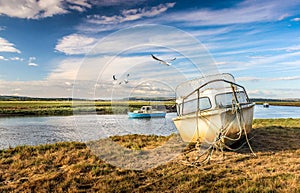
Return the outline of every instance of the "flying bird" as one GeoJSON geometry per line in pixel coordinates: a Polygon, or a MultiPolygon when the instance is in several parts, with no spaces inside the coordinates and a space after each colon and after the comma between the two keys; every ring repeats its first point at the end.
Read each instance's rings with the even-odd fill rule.
{"type": "Polygon", "coordinates": [[[125,80],[124,78],[124,82],[126,85],[129,81],[128,80],[129,74],[127,74],[127,78],[125,80]]]}
{"type": "Polygon", "coordinates": [[[151,53],[152,58],[158,61],[162,64],[169,66],[173,64],[170,63],[176,59],[177,58],[174,58],[170,60],[166,61],[158,58],[156,57],[152,54],[151,53]]]}
{"type": "MultiPolygon", "coordinates": [[[[122,81],[119,82],[119,86],[120,85],[123,83],[127,84],[129,81],[128,80],[129,74],[125,75],[128,77],[122,81]]],[[[113,80],[116,81],[117,80],[116,75],[113,75],[113,80]]]]}

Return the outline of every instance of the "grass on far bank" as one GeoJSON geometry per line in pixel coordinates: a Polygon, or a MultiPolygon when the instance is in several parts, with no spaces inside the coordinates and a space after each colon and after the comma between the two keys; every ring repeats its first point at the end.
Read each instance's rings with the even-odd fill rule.
{"type": "MultiPolygon", "coordinates": [[[[292,102],[288,101],[272,101],[268,102],[269,105],[278,106],[295,106],[300,107],[300,101],[296,101],[292,102]]],[[[255,104],[262,105],[263,105],[264,102],[260,101],[259,102],[255,102],[255,104]]]]}
{"type": "MultiPolygon", "coordinates": [[[[300,119],[256,119],[253,124],[254,128],[250,135],[252,146],[258,157],[251,156],[249,149],[246,145],[237,152],[225,151],[224,161],[220,152],[215,152],[211,163],[198,167],[189,167],[181,162],[181,155],[171,162],[165,163],[157,167],[144,170],[128,170],[114,166],[101,160],[90,151],[85,144],[72,142],[57,143],[51,145],[23,146],[0,151],[0,192],[250,192],[300,192],[300,119]]],[[[154,148],[164,143],[172,137],[135,135],[110,137],[112,140],[128,148],[138,150],[154,148]]]]}
{"type": "Polygon", "coordinates": [[[139,109],[142,105],[160,105],[165,107],[166,109],[171,110],[174,105],[174,101],[163,101],[159,102],[143,101],[86,101],[82,100],[74,101],[54,101],[44,101],[0,101],[0,116],[11,116],[26,115],[31,116],[38,115],[36,116],[51,115],[65,115],[97,113],[98,114],[111,114],[126,113],[135,109],[139,109]]]}
{"type": "MultiPolygon", "coordinates": [[[[168,111],[171,112],[175,111],[175,102],[171,100],[169,101],[158,101],[160,102],[152,101],[101,101],[69,100],[48,100],[50,101],[42,100],[36,100],[24,101],[17,100],[13,101],[0,101],[0,116],[49,116],[62,115],[85,114],[125,114],[129,111],[132,111],[138,109],[142,106],[147,105],[157,105],[163,107],[168,111]]],[[[273,101],[268,103],[271,105],[288,106],[300,106],[300,102],[291,102],[273,101]]],[[[264,102],[256,102],[256,104],[260,105],[264,102]]]]}

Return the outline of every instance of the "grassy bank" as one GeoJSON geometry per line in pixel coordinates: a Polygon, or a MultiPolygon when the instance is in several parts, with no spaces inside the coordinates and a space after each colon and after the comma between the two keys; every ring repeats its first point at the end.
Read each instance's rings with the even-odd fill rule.
{"type": "MultiPolygon", "coordinates": [[[[30,192],[34,191],[47,192],[300,192],[300,119],[258,119],[253,122],[254,128],[250,135],[252,146],[258,157],[252,157],[246,145],[237,152],[224,151],[224,161],[220,152],[215,152],[211,163],[200,167],[193,167],[187,166],[181,162],[182,156],[178,157],[172,161],[154,168],[140,171],[122,169],[105,162],[97,157],[83,143],[59,143],[51,145],[42,145],[34,147],[24,146],[0,151],[0,192],[30,192]]],[[[145,149],[156,148],[172,137],[128,135],[111,137],[112,140],[128,148],[138,151],[145,149]]]]}
{"type": "Polygon", "coordinates": [[[59,115],[87,114],[94,113],[100,114],[125,113],[132,110],[137,109],[144,105],[159,105],[163,106],[168,110],[172,110],[172,106],[174,106],[174,102],[168,101],[159,102],[137,101],[75,101],[40,101],[0,101],[0,116],[30,116],[59,115]]]}
{"type": "MultiPolygon", "coordinates": [[[[298,101],[299,102],[295,102],[297,101],[293,102],[277,101],[272,101],[267,103],[270,105],[277,106],[295,106],[300,107],[300,102],[298,101]]],[[[260,101],[261,102],[254,102],[259,105],[263,105],[264,102],[260,101]]]]}
{"type": "MultiPolygon", "coordinates": [[[[75,101],[61,100],[37,100],[23,101],[16,100],[12,101],[0,101],[0,116],[51,116],[62,115],[85,114],[124,114],[130,111],[138,109],[144,105],[157,105],[162,107],[166,109],[167,111],[172,112],[176,111],[174,101],[162,101],[158,102],[150,101],[87,101],[79,100],[75,101]]],[[[270,105],[289,106],[300,106],[300,102],[278,102],[269,102],[270,105]]],[[[260,105],[264,102],[255,102],[260,105]]]]}

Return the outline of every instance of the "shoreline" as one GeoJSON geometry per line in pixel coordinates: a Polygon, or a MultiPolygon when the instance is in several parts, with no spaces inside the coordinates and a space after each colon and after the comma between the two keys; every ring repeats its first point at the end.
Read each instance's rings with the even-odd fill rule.
{"type": "MultiPolygon", "coordinates": [[[[40,100],[38,101],[0,101],[0,117],[19,116],[67,116],[75,114],[95,114],[99,115],[110,114],[125,114],[129,111],[132,111],[138,109],[142,106],[147,105],[156,105],[161,106],[168,112],[176,112],[176,107],[174,101],[160,101],[156,102],[142,101],[114,101],[114,104],[110,101],[75,101],[75,104],[71,101],[60,101],[52,100],[46,101],[40,100]]],[[[289,106],[300,107],[300,102],[281,102],[268,102],[270,106],[289,106]]],[[[265,102],[255,102],[255,105],[261,105],[265,102]]]]}
{"type": "MultiPolygon", "coordinates": [[[[101,115],[106,114],[125,114],[129,111],[132,111],[138,109],[142,106],[151,104],[148,101],[116,101],[113,103],[110,101],[95,101],[97,102],[89,101],[75,101],[75,104],[71,101],[0,101],[0,117],[17,116],[60,116],[78,114],[97,114],[101,115]]],[[[152,105],[156,105],[161,106],[169,112],[173,112],[177,110],[176,109],[173,101],[159,101],[152,104],[152,105]]]]}
{"type": "MultiPolygon", "coordinates": [[[[289,106],[296,107],[300,107],[300,102],[266,102],[271,106],[289,106]]],[[[255,105],[262,105],[265,103],[263,102],[255,102],[255,105]]]]}
{"type": "MultiPolygon", "coordinates": [[[[264,126],[276,126],[284,128],[287,128],[296,127],[298,123],[300,128],[300,118],[256,118],[258,119],[253,119],[252,130],[257,129],[257,127],[264,126]]],[[[0,152],[8,149],[12,149],[22,147],[24,146],[35,147],[46,145],[54,145],[57,143],[67,143],[71,142],[80,143],[82,142],[70,141],[57,141],[59,142],[51,143],[45,143],[34,145],[27,145],[29,144],[20,145],[13,147],[6,148],[2,149],[0,149],[0,152]]],[[[123,135],[118,135],[107,137],[109,138],[120,137],[124,136],[129,135],[131,134],[127,134],[123,135]]],[[[144,136],[151,136],[154,134],[149,135],[141,134],[133,134],[131,135],[144,136]]],[[[171,135],[176,135],[179,133],[173,133],[168,136],[163,135],[163,137],[168,137],[171,135]]],[[[38,117],[36,116],[31,116],[34,117],[38,117]]],[[[156,136],[160,136],[162,135],[158,135],[156,136]]],[[[81,143],[85,144],[84,142],[81,143]]],[[[88,115],[90,114],[85,114],[88,115]]],[[[74,115],[69,115],[72,116],[74,115]]],[[[102,138],[105,139],[107,138],[102,138]]]]}

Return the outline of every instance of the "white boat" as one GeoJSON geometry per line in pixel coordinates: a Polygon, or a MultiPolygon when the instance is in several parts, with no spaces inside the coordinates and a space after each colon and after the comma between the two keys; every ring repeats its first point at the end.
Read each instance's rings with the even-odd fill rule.
{"type": "Polygon", "coordinates": [[[230,74],[218,74],[188,81],[177,86],[176,91],[176,103],[178,116],[173,119],[175,125],[180,134],[181,138],[186,142],[204,142],[208,144],[213,144],[221,142],[225,145],[231,145],[238,140],[252,129],[252,123],[253,117],[254,103],[251,103],[244,87],[235,83],[234,77],[230,74]]]}
{"type": "Polygon", "coordinates": [[[263,107],[268,108],[269,107],[269,103],[265,103],[267,102],[263,103],[263,107]]]}
{"type": "Polygon", "coordinates": [[[136,110],[132,112],[128,112],[128,116],[131,118],[149,118],[160,117],[164,117],[166,116],[166,112],[162,111],[158,111],[153,109],[152,106],[142,106],[140,110],[136,110]]]}

